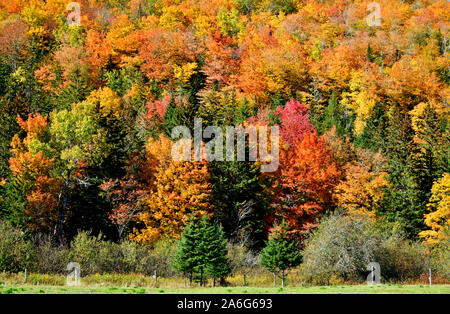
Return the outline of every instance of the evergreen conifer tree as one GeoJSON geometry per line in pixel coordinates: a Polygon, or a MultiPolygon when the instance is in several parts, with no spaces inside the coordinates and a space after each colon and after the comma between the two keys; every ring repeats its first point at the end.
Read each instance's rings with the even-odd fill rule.
{"type": "Polygon", "coordinates": [[[287,223],[283,221],[281,225],[275,226],[269,237],[269,240],[266,247],[262,251],[260,263],[263,266],[274,274],[274,288],[275,286],[275,280],[277,272],[281,272],[282,283],[282,287],[284,287],[285,271],[300,264],[302,260],[302,256],[300,254],[299,244],[297,240],[289,236],[287,223]]]}
{"type": "Polygon", "coordinates": [[[220,227],[210,222],[208,216],[203,216],[200,218],[196,217],[192,217],[190,222],[186,227],[179,244],[174,260],[173,265],[174,269],[190,275],[191,284],[194,274],[200,281],[200,285],[203,286],[207,276],[213,277],[215,287],[216,278],[223,278],[230,273],[231,269],[229,261],[227,257],[227,252],[225,235],[220,227]]]}

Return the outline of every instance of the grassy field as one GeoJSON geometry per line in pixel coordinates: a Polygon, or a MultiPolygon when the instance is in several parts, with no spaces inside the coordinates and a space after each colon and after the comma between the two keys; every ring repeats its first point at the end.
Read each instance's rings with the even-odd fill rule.
{"type": "Polygon", "coordinates": [[[123,287],[81,286],[75,287],[65,286],[24,285],[0,285],[0,293],[3,294],[164,294],[203,294],[276,294],[280,293],[291,294],[412,294],[450,294],[450,285],[435,285],[431,286],[425,285],[392,285],[389,284],[377,286],[357,285],[327,286],[297,287],[275,288],[235,287],[228,288],[226,287],[208,288],[176,289],[149,288],[139,287],[123,287]]]}

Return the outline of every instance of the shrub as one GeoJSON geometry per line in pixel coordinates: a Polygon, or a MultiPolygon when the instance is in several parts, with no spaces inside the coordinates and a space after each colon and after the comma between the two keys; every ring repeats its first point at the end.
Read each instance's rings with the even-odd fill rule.
{"type": "Polygon", "coordinates": [[[251,251],[247,249],[244,245],[240,244],[234,244],[228,243],[228,258],[230,262],[232,272],[234,275],[239,274],[244,274],[248,273],[250,269],[258,268],[259,264],[259,256],[255,254],[251,251]]]}
{"type": "Polygon", "coordinates": [[[73,240],[68,254],[70,261],[79,262],[82,275],[113,273],[141,273],[147,275],[153,275],[156,269],[158,276],[170,276],[174,274],[170,266],[171,261],[175,247],[174,241],[168,240],[161,240],[155,244],[153,249],[129,240],[125,240],[120,243],[116,243],[102,240],[102,236],[93,236],[86,232],[82,231],[73,240]]]}
{"type": "Polygon", "coordinates": [[[173,260],[177,246],[177,241],[173,239],[168,239],[164,238],[155,243],[154,248],[151,252],[151,256],[153,260],[154,265],[153,266],[158,272],[159,276],[173,276],[177,273],[173,270],[172,265],[173,260]]]}
{"type": "Polygon", "coordinates": [[[60,245],[54,245],[51,241],[47,240],[42,240],[37,243],[36,249],[36,263],[34,268],[33,266],[34,271],[45,274],[66,274],[66,265],[70,262],[69,257],[69,251],[67,247],[60,245]]]}
{"type": "Polygon", "coordinates": [[[430,248],[430,257],[431,255],[430,263],[430,267],[434,275],[447,279],[445,280],[450,280],[450,230],[448,227],[446,231],[446,235],[442,241],[430,248]]]}
{"type": "Polygon", "coordinates": [[[341,283],[345,281],[351,281],[362,282],[366,279],[369,272],[366,268],[370,262],[379,262],[381,269],[381,278],[385,281],[402,281],[418,278],[425,273],[429,263],[429,256],[424,246],[420,243],[407,240],[400,234],[394,231],[395,227],[384,222],[373,220],[365,216],[345,215],[335,214],[324,219],[316,231],[311,234],[305,245],[303,252],[304,260],[302,267],[303,278],[308,282],[319,284],[341,283]]]}
{"type": "Polygon", "coordinates": [[[382,241],[381,245],[377,251],[377,261],[379,261],[381,268],[381,276],[386,280],[392,280],[402,282],[408,279],[413,279],[418,278],[425,273],[429,262],[429,257],[426,253],[426,249],[422,244],[404,239],[400,237],[392,236],[382,241]]]}
{"type": "Polygon", "coordinates": [[[100,266],[102,262],[100,257],[106,253],[105,250],[102,250],[104,243],[101,238],[101,235],[97,236],[93,236],[88,232],[80,231],[75,237],[71,243],[69,254],[69,258],[71,262],[76,262],[80,264],[81,272],[82,276],[83,275],[98,273],[102,273],[101,266],[100,266]]]}
{"type": "Polygon", "coordinates": [[[379,241],[370,231],[371,221],[364,217],[354,216],[341,216],[335,215],[324,219],[318,228],[305,243],[305,249],[303,250],[304,262],[302,269],[305,275],[306,281],[321,284],[329,284],[332,278],[337,276],[343,278],[343,280],[362,280],[367,272],[366,267],[369,262],[375,261],[375,250],[379,245],[379,241]]]}
{"type": "Polygon", "coordinates": [[[26,268],[29,270],[35,260],[35,247],[26,237],[25,233],[5,222],[0,221],[0,271],[5,272],[17,272],[22,271],[26,268]]]}

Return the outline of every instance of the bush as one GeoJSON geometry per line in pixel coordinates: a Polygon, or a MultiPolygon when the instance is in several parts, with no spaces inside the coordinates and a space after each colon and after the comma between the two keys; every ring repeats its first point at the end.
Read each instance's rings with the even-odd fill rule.
{"type": "Polygon", "coordinates": [[[395,232],[392,225],[388,225],[384,222],[377,222],[364,216],[334,215],[324,218],[317,230],[313,232],[305,243],[303,252],[304,260],[302,267],[303,277],[305,281],[316,284],[335,284],[347,281],[364,282],[370,272],[366,269],[369,262],[379,262],[381,269],[381,278],[385,281],[402,281],[419,278],[427,269],[429,258],[426,254],[425,247],[421,244],[404,239],[402,235],[395,232]]]}
{"type": "Polygon", "coordinates": [[[259,256],[254,254],[253,252],[247,249],[244,245],[240,244],[234,244],[228,243],[227,248],[228,254],[228,258],[230,262],[232,273],[233,275],[240,274],[245,274],[249,272],[249,270],[259,267],[259,256]]]}
{"type": "Polygon", "coordinates": [[[42,240],[37,243],[36,252],[36,263],[34,268],[33,266],[34,271],[44,274],[65,274],[67,265],[70,261],[69,255],[69,251],[67,247],[60,245],[54,245],[51,241],[47,240],[42,240]]]}
{"type": "Polygon", "coordinates": [[[140,273],[148,275],[153,275],[156,269],[158,276],[170,276],[174,274],[170,266],[175,246],[174,241],[166,240],[159,241],[152,250],[135,242],[129,240],[125,240],[120,243],[116,243],[102,240],[102,236],[93,236],[88,233],[83,231],[78,234],[71,243],[71,247],[69,251],[69,260],[80,264],[81,271],[82,275],[113,273],[140,273]]]}
{"type": "Polygon", "coordinates": [[[450,281],[450,231],[448,227],[446,231],[446,236],[442,241],[430,248],[431,255],[430,266],[434,275],[445,279],[450,281]]]}
{"type": "Polygon", "coordinates": [[[367,272],[366,268],[369,262],[375,261],[375,251],[377,246],[379,246],[379,242],[370,231],[370,226],[371,222],[367,219],[362,217],[340,216],[331,216],[321,221],[321,225],[310,237],[305,244],[305,248],[303,252],[304,262],[302,269],[305,275],[306,281],[318,284],[329,284],[332,278],[339,277],[345,280],[362,280],[367,272]]]}
{"type": "Polygon", "coordinates": [[[163,238],[154,245],[154,249],[150,252],[153,259],[153,263],[152,267],[158,271],[159,276],[173,276],[177,273],[173,270],[172,265],[173,260],[177,246],[177,241],[173,239],[165,239],[163,238]]]}
{"type": "Polygon", "coordinates": [[[383,241],[377,253],[377,261],[379,261],[381,268],[381,274],[383,279],[403,282],[408,279],[418,279],[422,274],[426,273],[429,262],[429,257],[426,253],[426,249],[423,244],[406,240],[399,237],[393,236],[383,241]]]}
{"type": "Polygon", "coordinates": [[[98,273],[102,273],[101,265],[102,261],[100,256],[108,254],[104,248],[104,243],[101,238],[101,235],[97,236],[91,236],[89,232],[81,231],[75,237],[71,243],[69,254],[69,258],[71,262],[76,262],[80,264],[81,272],[82,276],[83,275],[98,273]]]}
{"type": "Polygon", "coordinates": [[[26,268],[29,270],[35,260],[35,246],[28,240],[27,240],[24,232],[11,226],[11,225],[0,220],[0,272],[17,272],[22,271],[26,268]]]}

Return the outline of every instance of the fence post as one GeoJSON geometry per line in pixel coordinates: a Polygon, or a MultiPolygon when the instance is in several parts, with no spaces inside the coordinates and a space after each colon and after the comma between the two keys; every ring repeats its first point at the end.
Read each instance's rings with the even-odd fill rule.
{"type": "Polygon", "coordinates": [[[429,269],[429,278],[428,276],[429,282],[430,287],[432,284],[432,276],[431,269],[429,269]]]}

